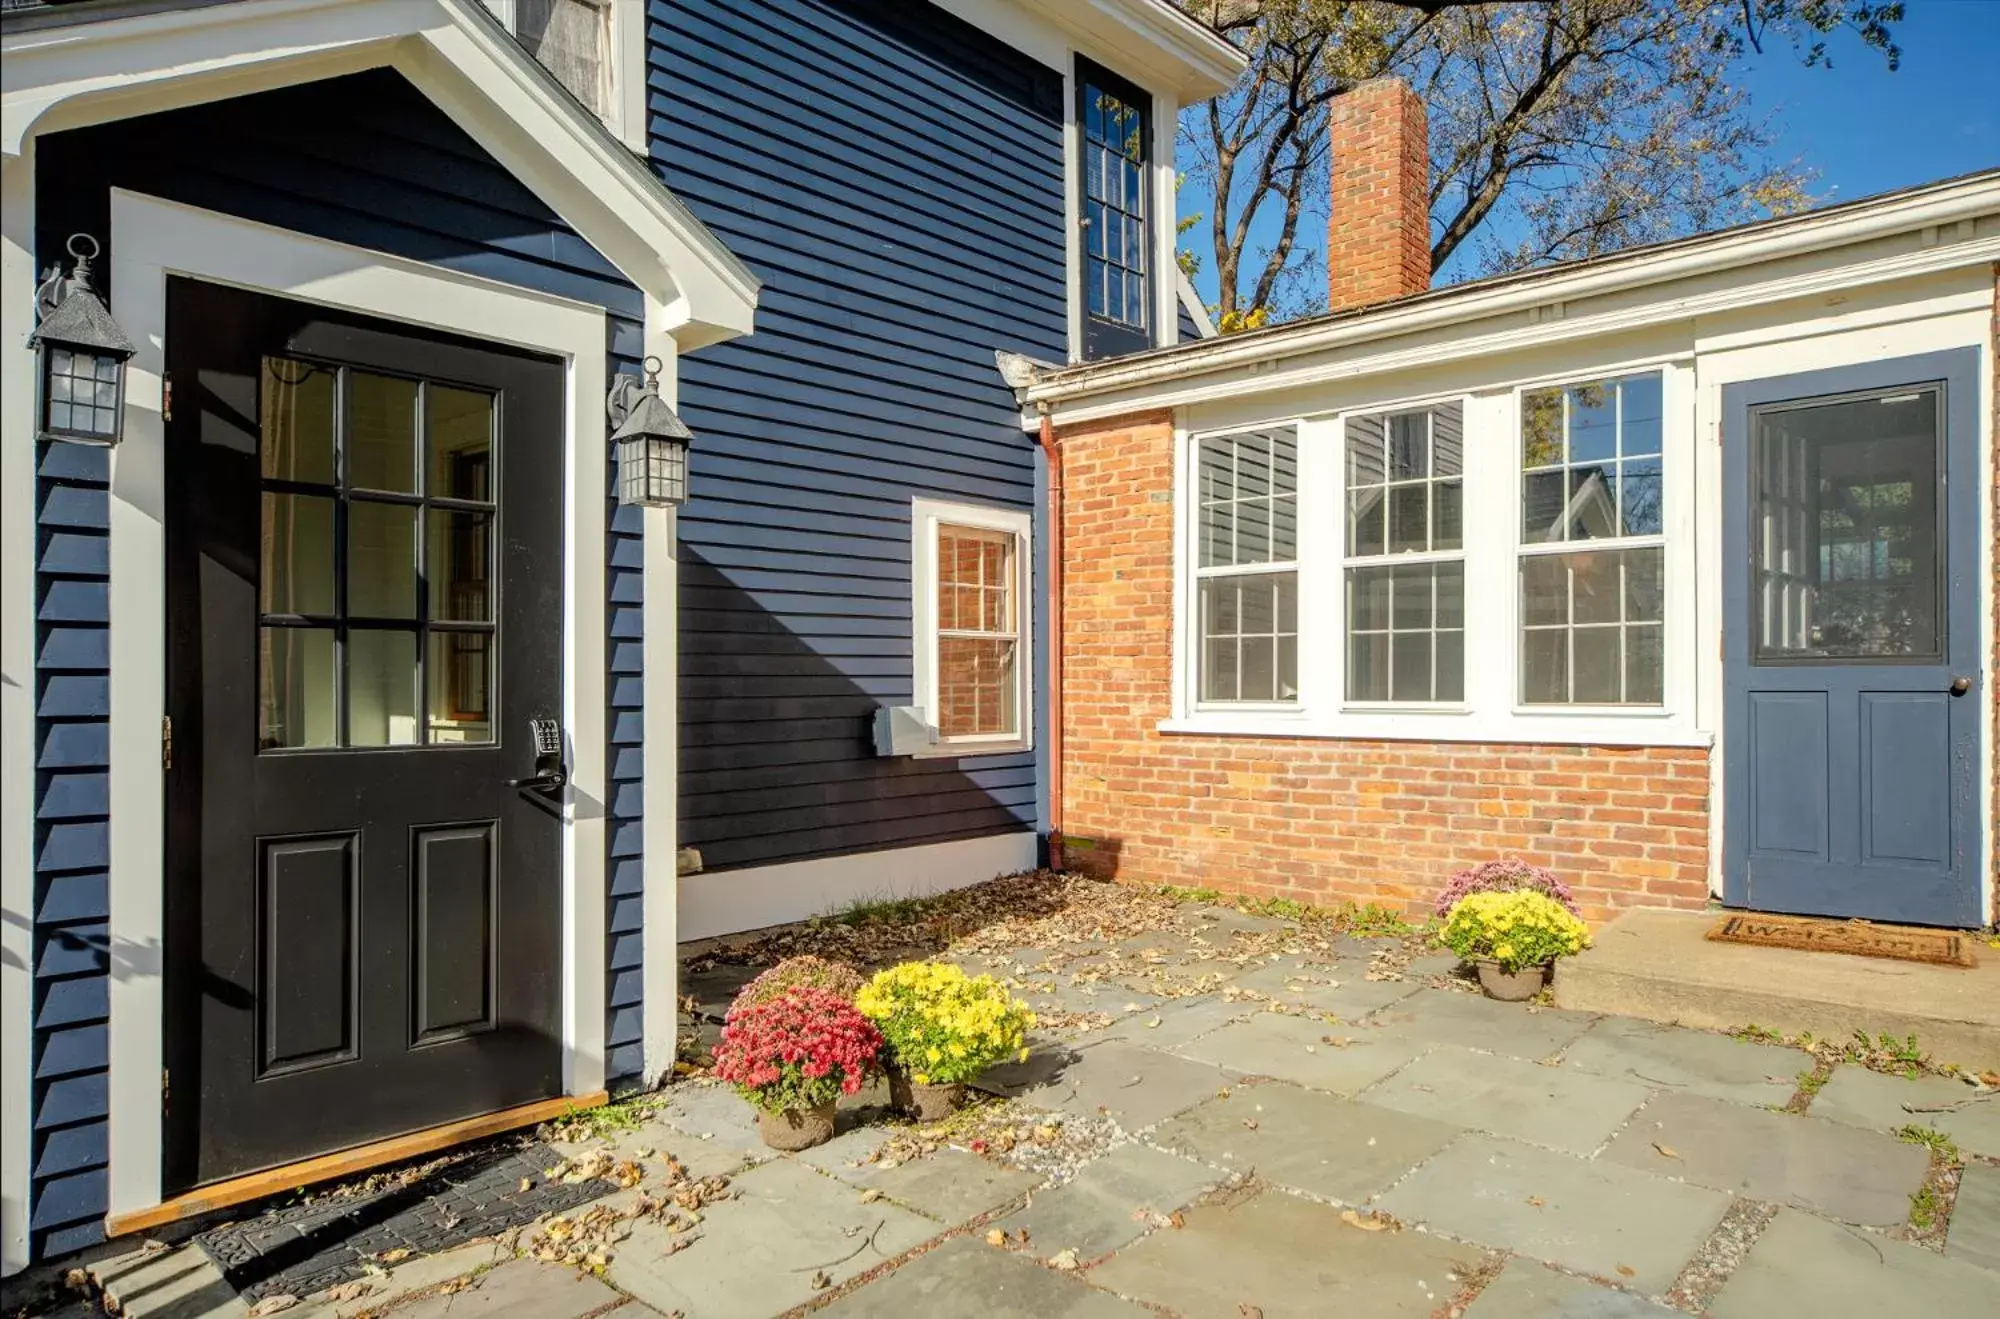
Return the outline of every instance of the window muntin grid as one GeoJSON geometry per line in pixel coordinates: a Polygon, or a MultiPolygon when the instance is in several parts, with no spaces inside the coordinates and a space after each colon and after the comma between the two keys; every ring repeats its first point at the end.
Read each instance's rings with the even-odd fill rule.
{"type": "Polygon", "coordinates": [[[1021,736],[1019,661],[1020,650],[1018,536],[1008,531],[939,522],[936,543],[938,731],[945,738],[1017,738],[1021,736]]]}
{"type": "Polygon", "coordinates": [[[1284,703],[1298,700],[1297,543],[1298,462],[1296,429],[1280,427],[1201,439],[1197,446],[1197,609],[1199,646],[1197,687],[1200,701],[1223,703],[1284,703]]]}

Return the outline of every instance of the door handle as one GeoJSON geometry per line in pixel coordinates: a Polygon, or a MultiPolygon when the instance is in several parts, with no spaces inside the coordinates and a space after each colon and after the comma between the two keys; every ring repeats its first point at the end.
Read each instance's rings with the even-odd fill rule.
{"type": "Polygon", "coordinates": [[[538,717],[530,720],[531,740],[535,749],[534,773],[526,777],[507,780],[509,787],[547,793],[559,790],[566,785],[567,776],[562,757],[562,737],[559,725],[552,718],[538,717]]]}
{"type": "Polygon", "coordinates": [[[1948,687],[1948,693],[1954,697],[1962,697],[1970,691],[1972,683],[1969,677],[1961,675],[1953,678],[1948,687]]]}

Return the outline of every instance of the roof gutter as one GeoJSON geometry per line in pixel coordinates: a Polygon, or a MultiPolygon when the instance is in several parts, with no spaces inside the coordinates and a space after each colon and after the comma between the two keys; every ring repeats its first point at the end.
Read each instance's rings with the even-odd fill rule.
{"type": "Polygon", "coordinates": [[[2000,213],[2000,169],[1963,179],[1808,215],[1782,219],[1559,267],[1427,292],[1350,313],[1044,374],[1021,391],[1024,404],[1054,407],[1095,395],[1171,382],[1182,386],[1205,374],[1275,363],[1285,359],[1567,301],[1620,292],[1920,230],[1936,230],[1938,242],[1971,236],[1974,221],[2000,213]],[[1961,225],[1963,234],[1945,232],[1961,225]]]}

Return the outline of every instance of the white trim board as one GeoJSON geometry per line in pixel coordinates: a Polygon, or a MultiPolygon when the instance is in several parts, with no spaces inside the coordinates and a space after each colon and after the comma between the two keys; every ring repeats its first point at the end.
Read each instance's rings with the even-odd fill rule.
{"type": "Polygon", "coordinates": [[[1034,664],[1018,660],[1033,656],[1034,608],[1031,514],[1026,511],[913,497],[911,510],[913,631],[912,636],[913,703],[925,712],[925,719],[938,738],[935,746],[911,754],[924,758],[956,758],[1025,752],[1033,748],[1035,696],[1034,664]],[[1011,534],[1015,539],[1016,673],[1018,736],[947,738],[938,732],[938,613],[937,540],[940,526],[945,524],[1011,534]]]}
{"type": "Polygon", "coordinates": [[[245,0],[11,32],[0,38],[8,75],[0,100],[0,154],[17,155],[32,136],[381,67],[395,68],[647,294],[671,310],[672,328],[684,347],[733,337],[751,330],[759,282],[668,190],[632,150],[561,88],[477,0],[245,0]]]}
{"type": "Polygon", "coordinates": [[[1036,868],[1037,840],[1032,830],[957,841],[693,875],[680,880],[680,939],[688,941],[763,928],[836,912],[857,902],[928,896],[1036,868]]]}
{"type": "Polygon", "coordinates": [[[110,959],[110,1040],[108,1212],[116,1216],[160,1203],[164,824],[158,739],[164,708],[164,427],[161,415],[166,279],[181,274],[409,324],[552,353],[566,358],[568,415],[565,474],[564,716],[573,745],[571,780],[564,802],[563,868],[565,959],[563,1084],[568,1093],[587,1093],[603,1086],[605,1010],[605,446],[603,409],[606,327],[602,309],[116,189],[111,194],[113,314],[140,347],[129,369],[125,440],[113,455],[110,509],[111,727],[110,959]]]}

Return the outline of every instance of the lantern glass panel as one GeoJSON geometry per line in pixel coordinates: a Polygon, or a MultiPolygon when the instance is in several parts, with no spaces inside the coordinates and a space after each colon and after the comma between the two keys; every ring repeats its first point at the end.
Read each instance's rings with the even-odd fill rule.
{"type": "Polygon", "coordinates": [[[120,360],[114,356],[95,354],[52,345],[47,349],[46,422],[49,432],[81,438],[110,441],[118,436],[120,360]]]}
{"type": "Polygon", "coordinates": [[[638,436],[620,442],[620,502],[627,505],[674,506],[686,501],[686,444],[679,440],[655,436],[638,436]]]}

